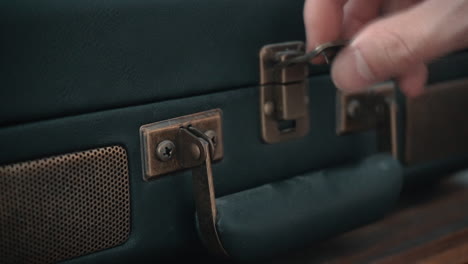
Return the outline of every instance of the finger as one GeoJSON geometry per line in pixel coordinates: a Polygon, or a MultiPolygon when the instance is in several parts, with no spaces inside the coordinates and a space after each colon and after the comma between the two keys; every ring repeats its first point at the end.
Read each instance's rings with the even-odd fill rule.
{"type": "Polygon", "coordinates": [[[391,13],[405,9],[406,9],[412,6],[417,3],[423,1],[421,0],[394,0],[390,1],[385,1],[382,7],[383,14],[384,13],[391,13]]]}
{"type": "Polygon", "coordinates": [[[375,0],[371,1],[367,0],[349,0],[344,7],[343,37],[346,39],[352,39],[355,34],[365,25],[376,18],[380,15],[380,11],[385,0],[375,0]]]}
{"type": "Polygon", "coordinates": [[[361,90],[377,82],[387,80],[393,77],[404,80],[404,75],[417,65],[428,62],[433,59],[468,45],[468,21],[465,17],[468,10],[468,1],[460,0],[455,0],[448,2],[437,0],[427,0],[407,10],[377,21],[363,29],[346,49],[338,55],[332,67],[332,76],[337,87],[349,91],[361,90]]]}
{"type": "Polygon", "coordinates": [[[428,75],[428,69],[425,64],[421,63],[408,70],[404,75],[400,77],[399,82],[399,86],[402,91],[406,96],[411,97],[416,97],[424,93],[424,90],[428,75]]]}
{"type": "MultiPolygon", "coordinates": [[[[340,39],[342,30],[343,14],[343,7],[347,0],[306,0],[304,8],[304,20],[307,42],[307,51],[311,51],[317,46],[323,43],[340,39]]],[[[315,63],[319,63],[322,60],[314,60],[315,63]]]]}

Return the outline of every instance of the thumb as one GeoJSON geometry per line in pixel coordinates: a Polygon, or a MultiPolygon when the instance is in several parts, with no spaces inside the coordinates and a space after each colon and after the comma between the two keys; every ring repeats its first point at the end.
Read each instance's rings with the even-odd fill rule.
{"type": "Polygon", "coordinates": [[[397,79],[402,90],[409,96],[415,96],[423,92],[424,87],[427,77],[427,70],[426,63],[449,52],[466,47],[468,43],[468,19],[464,18],[468,11],[468,1],[460,0],[445,1],[435,0],[427,0],[407,10],[379,20],[369,25],[357,35],[350,45],[339,54],[332,65],[332,77],[336,86],[342,90],[351,91],[363,90],[373,84],[393,78],[397,79]]]}

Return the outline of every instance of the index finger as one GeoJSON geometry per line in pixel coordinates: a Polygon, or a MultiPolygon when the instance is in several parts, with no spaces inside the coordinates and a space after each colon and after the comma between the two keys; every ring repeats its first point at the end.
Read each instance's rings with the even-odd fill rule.
{"type": "Polygon", "coordinates": [[[326,42],[338,40],[342,34],[343,24],[344,6],[348,0],[306,0],[304,7],[304,19],[307,41],[307,51],[311,51],[317,46],[326,42]]]}

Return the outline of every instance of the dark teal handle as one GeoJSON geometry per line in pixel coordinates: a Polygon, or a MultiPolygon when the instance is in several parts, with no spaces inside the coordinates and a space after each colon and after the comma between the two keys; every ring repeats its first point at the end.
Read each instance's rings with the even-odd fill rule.
{"type": "Polygon", "coordinates": [[[218,211],[217,228],[222,243],[231,258],[242,260],[254,260],[268,257],[275,254],[306,246],[312,243],[352,229],[377,219],[385,214],[392,207],[399,196],[403,180],[401,164],[389,155],[379,154],[352,165],[310,173],[279,182],[273,183],[215,199],[218,211]]]}

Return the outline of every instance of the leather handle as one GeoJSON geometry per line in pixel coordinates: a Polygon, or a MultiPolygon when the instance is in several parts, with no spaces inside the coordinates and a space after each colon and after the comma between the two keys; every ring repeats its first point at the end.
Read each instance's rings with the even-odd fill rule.
{"type": "Polygon", "coordinates": [[[254,260],[268,257],[274,254],[309,245],[314,242],[365,224],[380,217],[392,207],[399,195],[403,180],[401,164],[388,154],[378,154],[357,163],[337,168],[328,169],[303,175],[225,196],[216,199],[217,211],[217,218],[216,227],[222,243],[230,257],[239,260],[254,260]]]}

